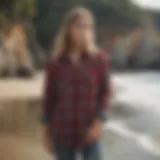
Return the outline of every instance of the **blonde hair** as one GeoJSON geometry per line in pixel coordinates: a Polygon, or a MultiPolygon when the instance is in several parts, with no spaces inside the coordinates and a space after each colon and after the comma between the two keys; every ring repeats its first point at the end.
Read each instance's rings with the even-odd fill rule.
{"type": "MultiPolygon", "coordinates": [[[[94,18],[92,14],[88,9],[82,7],[78,7],[71,10],[71,11],[66,18],[64,22],[64,23],[60,29],[60,30],[55,40],[54,46],[53,49],[52,57],[55,61],[56,60],[64,53],[68,48],[67,44],[68,46],[69,36],[68,38],[69,27],[80,17],[85,17],[89,19],[89,20],[93,22],[93,26],[94,24],[94,18]]],[[[91,43],[87,46],[85,48],[86,53],[91,55],[95,55],[97,53],[98,47],[97,48],[94,38],[91,43]]]]}

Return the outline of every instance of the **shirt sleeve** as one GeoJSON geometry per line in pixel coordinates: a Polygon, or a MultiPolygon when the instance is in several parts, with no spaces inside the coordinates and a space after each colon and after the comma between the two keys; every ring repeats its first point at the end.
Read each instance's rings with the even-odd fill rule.
{"type": "Polygon", "coordinates": [[[97,96],[96,111],[96,118],[98,118],[102,120],[103,121],[105,121],[107,118],[107,110],[110,104],[111,92],[110,74],[110,62],[109,58],[105,55],[104,54],[103,59],[101,63],[100,72],[100,80],[98,90],[97,96]]]}
{"type": "Polygon", "coordinates": [[[56,100],[56,94],[55,90],[56,92],[55,76],[54,70],[53,66],[51,62],[49,62],[46,67],[45,76],[44,92],[43,101],[43,107],[42,120],[44,124],[50,124],[53,118],[53,110],[55,106],[56,100]]]}

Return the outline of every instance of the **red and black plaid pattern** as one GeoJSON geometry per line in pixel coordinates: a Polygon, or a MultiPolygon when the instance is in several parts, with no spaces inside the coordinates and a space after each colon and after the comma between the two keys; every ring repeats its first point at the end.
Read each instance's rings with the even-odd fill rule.
{"type": "Polygon", "coordinates": [[[52,61],[48,64],[46,72],[46,83],[44,99],[44,119],[47,124],[50,125],[53,132],[54,138],[59,141],[65,145],[77,147],[84,145],[85,141],[85,137],[90,126],[93,120],[97,118],[104,118],[104,114],[106,114],[107,103],[109,95],[110,89],[108,73],[108,60],[106,54],[100,54],[96,57],[92,58],[88,56],[83,56],[79,64],[75,65],[70,62],[68,57],[63,56],[56,62],[52,61]]]}

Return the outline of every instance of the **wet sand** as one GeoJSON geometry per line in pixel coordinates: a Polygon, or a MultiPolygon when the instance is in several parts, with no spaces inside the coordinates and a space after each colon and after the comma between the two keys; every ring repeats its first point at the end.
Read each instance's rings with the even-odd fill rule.
{"type": "MultiPolygon", "coordinates": [[[[146,91],[145,90],[146,87],[141,85],[141,81],[137,82],[141,86],[138,86],[139,92],[135,88],[135,82],[131,81],[135,76],[125,74],[114,77],[114,83],[118,85],[113,106],[110,110],[109,114],[109,120],[104,126],[105,131],[104,136],[102,143],[103,146],[104,160],[129,160],[159,160],[160,158],[160,111],[159,106],[157,106],[158,101],[154,100],[151,96],[155,93],[154,97],[158,94],[153,92],[152,93],[154,86],[146,85],[151,88],[146,91]],[[146,94],[143,93],[146,92],[146,94]]],[[[32,114],[29,114],[28,120],[29,124],[25,126],[30,126],[29,130],[25,130],[21,128],[17,133],[11,131],[7,132],[1,132],[0,137],[0,159],[5,160],[21,160],[19,159],[28,160],[50,160],[54,158],[46,152],[43,146],[42,139],[41,131],[40,127],[38,123],[38,115],[39,111],[37,107],[37,109],[32,110],[32,114]]]]}

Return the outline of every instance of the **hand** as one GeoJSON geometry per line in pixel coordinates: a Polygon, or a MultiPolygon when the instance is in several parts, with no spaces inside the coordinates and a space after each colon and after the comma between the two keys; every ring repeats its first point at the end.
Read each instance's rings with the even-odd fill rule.
{"type": "Polygon", "coordinates": [[[90,129],[89,130],[87,138],[87,143],[90,143],[88,144],[92,143],[97,142],[95,141],[99,140],[103,133],[103,129],[102,122],[99,120],[95,120],[92,124],[90,129]]]}
{"type": "Polygon", "coordinates": [[[50,135],[48,127],[46,129],[45,127],[44,134],[44,144],[46,151],[50,153],[51,154],[53,154],[54,150],[53,140],[51,136],[50,135]]]}

